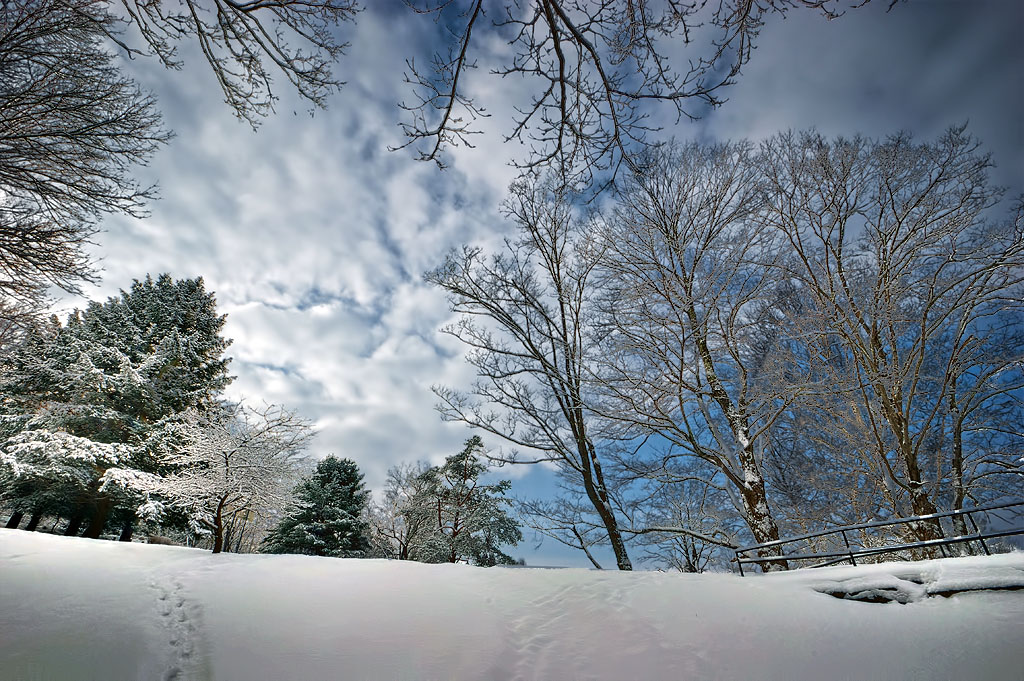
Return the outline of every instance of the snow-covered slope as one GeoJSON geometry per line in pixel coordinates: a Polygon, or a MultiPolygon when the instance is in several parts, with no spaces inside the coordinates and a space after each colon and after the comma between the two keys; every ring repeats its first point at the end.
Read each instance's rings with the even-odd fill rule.
{"type": "Polygon", "coordinates": [[[1024,586],[1024,554],[854,568],[836,568],[752,577],[527,569],[491,569],[369,560],[320,559],[296,556],[214,555],[193,549],[66,538],[0,529],[0,678],[15,680],[216,679],[220,681],[359,679],[639,679],[1024,679],[1024,591],[962,592],[973,587],[1024,586]],[[898,592],[902,587],[907,603],[859,603],[823,593],[898,592]]]}

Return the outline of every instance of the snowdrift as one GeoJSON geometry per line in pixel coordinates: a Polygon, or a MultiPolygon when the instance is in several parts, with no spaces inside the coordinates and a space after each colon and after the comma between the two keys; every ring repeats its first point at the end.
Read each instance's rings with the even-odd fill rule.
{"type": "Polygon", "coordinates": [[[166,680],[271,681],[333,679],[627,680],[746,679],[1020,679],[1024,665],[1024,590],[1024,554],[798,572],[755,577],[496,568],[283,556],[212,554],[194,549],[69,538],[0,529],[0,678],[7,680],[166,680]]]}

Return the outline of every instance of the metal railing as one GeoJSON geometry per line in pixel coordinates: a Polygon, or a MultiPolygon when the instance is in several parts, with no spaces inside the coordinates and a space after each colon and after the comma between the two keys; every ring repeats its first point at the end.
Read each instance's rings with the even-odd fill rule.
{"type": "Polygon", "coordinates": [[[857,558],[883,554],[919,550],[938,549],[942,556],[947,557],[951,554],[946,547],[956,544],[978,543],[986,556],[992,553],[986,540],[1024,534],[1024,527],[1019,526],[1007,529],[982,531],[974,514],[987,514],[996,510],[1020,507],[1018,514],[1024,515],[1024,500],[939,513],[843,526],[735,549],[735,561],[738,565],[740,576],[744,575],[743,565],[785,562],[787,569],[790,561],[822,560],[805,568],[824,567],[849,561],[853,565],[857,565],[857,558]],[[940,536],[932,539],[876,546],[863,546],[863,540],[870,530],[920,522],[929,522],[940,536]],[[785,553],[784,546],[832,536],[841,537],[843,545],[835,541],[838,550],[811,550],[800,553],[785,553]],[[969,523],[973,531],[968,534],[956,534],[956,527],[949,537],[942,526],[942,519],[964,517],[964,527],[969,523]],[[750,552],[758,552],[755,557],[750,552]]]}

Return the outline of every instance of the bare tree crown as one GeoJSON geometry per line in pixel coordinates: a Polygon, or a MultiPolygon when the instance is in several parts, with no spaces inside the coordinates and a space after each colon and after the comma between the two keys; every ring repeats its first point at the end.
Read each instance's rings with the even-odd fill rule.
{"type": "Polygon", "coordinates": [[[568,179],[585,184],[633,162],[633,154],[646,147],[657,124],[652,122],[650,104],[664,104],[680,119],[694,119],[725,101],[724,91],[733,84],[750,58],[767,16],[801,8],[814,9],[830,19],[869,1],[845,2],[838,0],[615,0],[532,0],[515,2],[475,0],[405,0],[416,12],[432,17],[445,27],[448,41],[427,67],[409,61],[406,79],[415,89],[414,98],[401,106],[409,116],[403,126],[408,145],[416,148],[417,158],[444,166],[447,147],[472,144],[474,121],[487,114],[484,105],[466,90],[466,71],[476,67],[477,46],[489,32],[509,44],[508,56],[492,68],[495,75],[534,85],[529,99],[515,104],[516,116],[505,140],[527,144],[528,154],[517,162],[523,168],[551,165],[562,170],[568,179]]]}

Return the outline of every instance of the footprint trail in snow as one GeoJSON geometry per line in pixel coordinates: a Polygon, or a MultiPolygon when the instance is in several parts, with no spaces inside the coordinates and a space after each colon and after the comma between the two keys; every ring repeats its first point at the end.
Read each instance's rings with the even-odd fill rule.
{"type": "Polygon", "coordinates": [[[161,681],[189,681],[200,678],[200,671],[196,654],[196,643],[198,639],[198,621],[199,607],[187,600],[183,584],[178,578],[156,578],[151,584],[157,595],[157,610],[167,637],[167,666],[161,681]]]}

